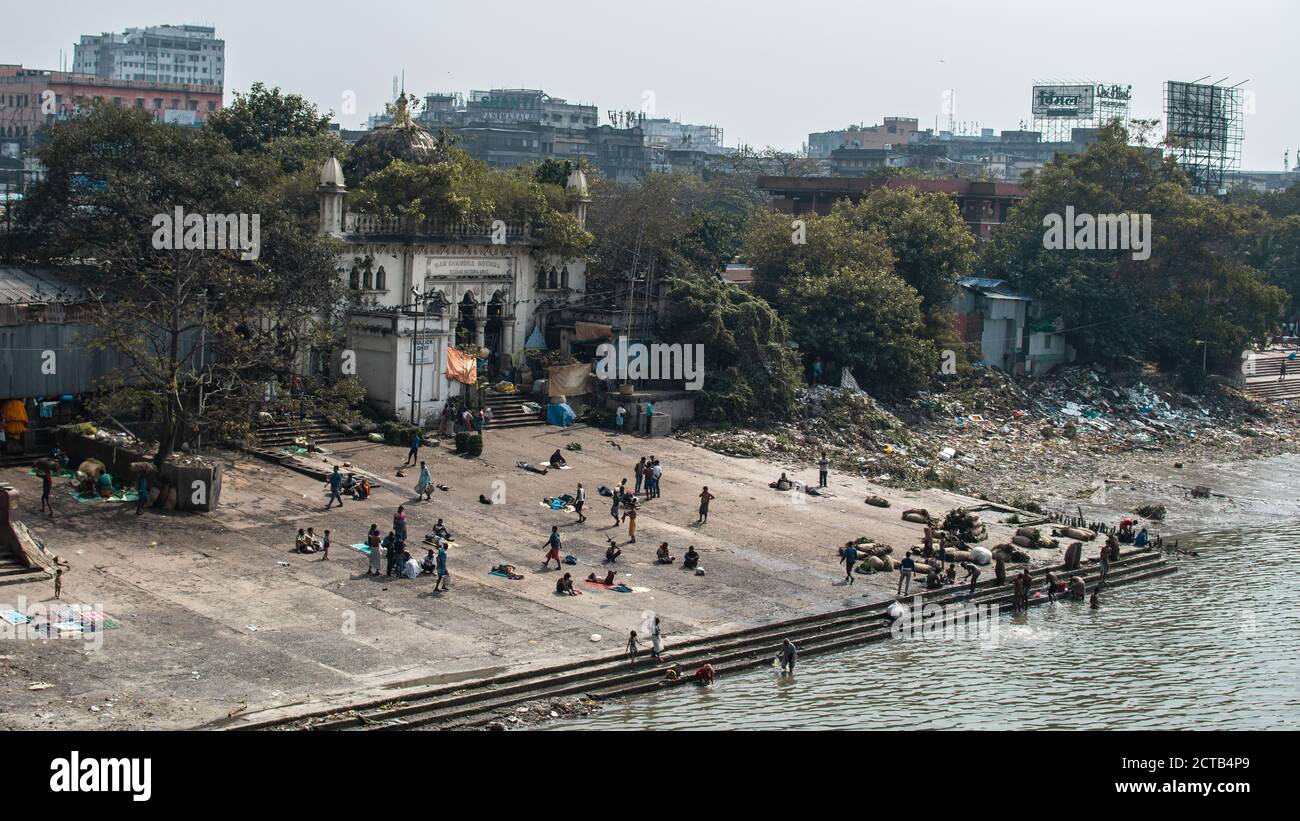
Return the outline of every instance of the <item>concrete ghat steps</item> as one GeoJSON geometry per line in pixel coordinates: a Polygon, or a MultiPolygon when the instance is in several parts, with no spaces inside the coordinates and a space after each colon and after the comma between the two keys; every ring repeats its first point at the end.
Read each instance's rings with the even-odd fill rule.
{"type": "MultiPolygon", "coordinates": [[[[398,707],[381,710],[381,704],[393,701],[356,704],[350,711],[323,710],[311,715],[237,725],[247,729],[300,726],[316,729],[340,729],[397,726],[412,727],[427,725],[454,726],[489,720],[505,707],[549,697],[618,690],[623,687],[661,687],[663,663],[641,662],[630,664],[620,656],[581,661],[539,670],[524,671],[452,687],[439,688],[406,696],[398,707]],[[319,720],[303,724],[309,717],[319,720]]],[[[890,602],[885,601],[824,614],[811,615],[716,636],[673,643],[669,661],[688,665],[708,661],[716,665],[746,658],[768,664],[781,638],[791,638],[810,651],[837,639],[850,646],[863,640],[865,626],[878,627],[890,602]]],[[[1164,567],[1161,555],[1151,551],[1132,551],[1112,564],[1110,583],[1118,583],[1127,575],[1141,572],[1148,566],[1164,567]]],[[[957,586],[922,596],[925,603],[955,602],[965,599],[965,586],[957,586]]],[[[998,590],[992,577],[979,585],[975,603],[982,603],[989,592],[1009,600],[1010,586],[998,590]]],[[[1081,569],[1086,578],[1097,576],[1095,559],[1081,569]]],[[[1059,565],[1034,571],[1039,580],[1048,568],[1067,576],[1059,565]]]]}
{"type": "Polygon", "coordinates": [[[41,568],[31,568],[20,562],[7,550],[0,548],[0,586],[45,580],[49,578],[49,574],[41,568]]]}
{"type": "MultiPolygon", "coordinates": [[[[393,726],[399,729],[412,729],[436,723],[440,729],[477,726],[500,717],[503,709],[550,698],[583,695],[604,700],[675,686],[663,677],[663,670],[668,663],[681,664],[686,677],[675,684],[687,683],[695,667],[706,662],[711,663],[719,674],[734,673],[770,665],[783,639],[788,637],[798,645],[801,657],[843,650],[892,637],[883,609],[872,617],[833,629],[817,628],[798,630],[728,646],[704,647],[682,653],[675,652],[663,661],[651,664],[649,669],[608,676],[601,681],[588,681],[560,687],[535,688],[521,696],[469,704],[464,709],[418,714],[393,726]]],[[[1123,573],[1113,566],[1106,584],[1115,585],[1149,576],[1136,566],[1123,573]]],[[[976,597],[971,603],[977,605],[1000,603],[1010,604],[1012,595],[1008,585],[1002,594],[976,597]]],[[[1093,587],[1101,574],[1096,571],[1085,575],[1085,581],[1093,587]]],[[[382,729],[385,725],[381,722],[347,729],[382,729]]],[[[1155,572],[1160,576],[1175,569],[1167,566],[1155,572]]],[[[634,666],[625,661],[620,666],[625,672],[634,666]]],[[[959,603],[963,597],[951,597],[946,603],[959,603]]],[[[1031,600],[1031,604],[1049,601],[1045,598],[1031,600]]],[[[924,603],[945,603],[926,599],[924,603]]]]}

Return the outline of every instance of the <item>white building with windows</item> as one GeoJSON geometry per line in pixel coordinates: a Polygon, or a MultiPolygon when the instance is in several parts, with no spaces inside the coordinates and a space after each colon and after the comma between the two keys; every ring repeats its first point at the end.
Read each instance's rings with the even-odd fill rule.
{"type": "Polygon", "coordinates": [[[215,37],[215,27],[192,25],[165,25],[143,28],[130,28],[120,34],[106,32],[99,35],[83,35],[74,47],[74,73],[90,74],[105,79],[143,81],[224,87],[224,41],[215,37]]]}
{"type": "MultiPolygon", "coordinates": [[[[380,412],[402,420],[435,418],[449,398],[463,395],[466,387],[445,377],[448,347],[471,343],[485,350],[491,372],[517,365],[526,341],[535,329],[545,337],[547,316],[584,293],[586,264],[539,254],[540,240],[528,224],[476,226],[432,220],[419,221],[347,212],[345,205],[346,187],[341,164],[333,157],[322,167],[318,189],[321,232],[345,243],[338,271],[346,280],[350,299],[346,309],[346,348],[354,353],[357,376],[368,391],[368,402],[380,412]]],[[[585,175],[576,167],[567,181],[569,209],[584,225],[589,197],[585,175]]]]}

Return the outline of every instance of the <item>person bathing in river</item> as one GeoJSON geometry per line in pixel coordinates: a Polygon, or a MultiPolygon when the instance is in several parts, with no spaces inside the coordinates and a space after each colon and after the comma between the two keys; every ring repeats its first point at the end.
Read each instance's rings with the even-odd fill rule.
{"type": "Polygon", "coordinates": [[[966,571],[966,575],[963,580],[969,579],[970,583],[970,595],[974,595],[976,587],[976,583],[980,574],[980,570],[972,563],[968,561],[962,561],[962,568],[966,571]]]}

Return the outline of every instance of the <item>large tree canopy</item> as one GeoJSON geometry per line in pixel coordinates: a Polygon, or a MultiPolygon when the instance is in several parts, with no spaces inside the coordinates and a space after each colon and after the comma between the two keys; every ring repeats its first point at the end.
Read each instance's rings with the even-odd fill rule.
{"type": "Polygon", "coordinates": [[[790,348],[787,325],[766,302],[715,277],[689,275],[674,278],[670,292],[672,310],[660,321],[660,337],[673,343],[704,345],[705,376],[697,410],[701,418],[717,421],[771,420],[787,417],[793,407],[795,386],[800,383],[798,358],[790,348]]]}
{"type": "Polygon", "coordinates": [[[1189,194],[1185,177],[1171,158],[1162,159],[1143,147],[1129,145],[1123,127],[1106,126],[1084,155],[1059,156],[1027,182],[1029,193],[982,254],[978,267],[983,275],[1006,279],[1034,296],[1048,316],[1062,318],[1068,338],[1085,360],[1123,356],[1155,358],[1168,368],[1200,373],[1200,342],[1207,343],[1210,362],[1222,368],[1230,367],[1249,340],[1266,335],[1276,324],[1286,295],[1266,282],[1264,273],[1247,263],[1252,240],[1257,234],[1261,212],[1189,194]],[[1080,250],[1047,248],[1044,219],[1065,213],[1068,206],[1077,214],[1101,215],[1118,214],[1149,215],[1152,233],[1150,259],[1135,259],[1132,250],[1080,250]]]}
{"type": "Polygon", "coordinates": [[[924,338],[923,300],[916,290],[895,272],[896,261],[885,230],[888,220],[863,226],[867,220],[852,207],[836,207],[829,216],[799,215],[802,227],[793,226],[795,217],[771,213],[751,219],[744,250],[753,267],[756,288],[790,323],[792,336],[807,357],[820,356],[850,369],[866,390],[885,396],[901,396],[926,384],[936,367],[937,353],[932,342],[924,338]]]}
{"type": "MultiPolygon", "coordinates": [[[[309,196],[316,172],[331,146],[296,135],[280,137],[261,131],[254,142],[239,136],[233,143],[221,128],[182,129],[154,122],[146,113],[99,104],[50,127],[38,154],[49,172],[21,209],[19,225],[28,259],[54,265],[79,260],[85,284],[99,298],[90,345],[120,352],[129,363],[109,379],[98,402],[101,410],[150,419],[159,441],[159,462],[203,432],[232,437],[248,431],[252,410],[263,401],[270,383],[284,385],[311,348],[328,346],[334,336],[326,318],[341,297],[332,244],[316,235],[316,204],[309,196]],[[244,239],[258,239],[255,251],[219,247],[215,231],[230,216],[244,239]],[[161,233],[179,209],[189,220],[176,227],[185,247],[179,250],[161,233]]],[[[337,383],[327,395],[347,400],[357,395],[350,385],[337,383]]]]}

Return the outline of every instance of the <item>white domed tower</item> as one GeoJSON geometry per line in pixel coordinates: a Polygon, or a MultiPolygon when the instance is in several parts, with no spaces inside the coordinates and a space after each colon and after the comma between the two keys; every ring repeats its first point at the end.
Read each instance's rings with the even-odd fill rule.
{"type": "Polygon", "coordinates": [[[570,213],[576,217],[581,226],[585,229],[587,206],[591,201],[586,177],[580,166],[575,163],[574,168],[567,179],[566,188],[570,213]]]}
{"type": "Polygon", "coordinates": [[[332,156],[322,165],[317,191],[320,204],[320,221],[319,234],[340,237],[343,232],[343,217],[344,201],[347,190],[341,165],[336,157],[332,156]]]}

